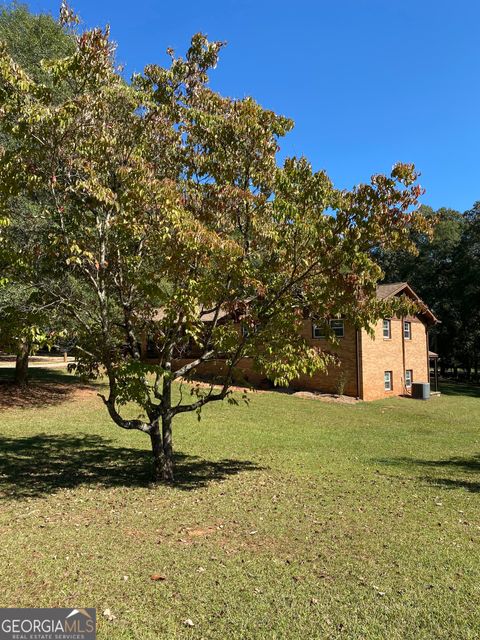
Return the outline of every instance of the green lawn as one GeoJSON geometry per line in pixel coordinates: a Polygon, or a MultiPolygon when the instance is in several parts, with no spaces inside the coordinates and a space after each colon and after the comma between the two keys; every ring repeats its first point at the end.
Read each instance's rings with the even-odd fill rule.
{"type": "Polygon", "coordinates": [[[273,393],[253,394],[250,407],[208,406],[199,424],[194,415],[183,415],[175,427],[178,484],[174,487],[148,487],[150,464],[147,439],[143,434],[123,431],[111,424],[99,398],[86,390],[55,392],[53,385],[44,393],[34,386],[19,408],[2,408],[0,415],[0,536],[0,606],[96,606],[100,638],[149,640],[154,638],[279,639],[477,639],[480,635],[480,393],[466,387],[444,388],[445,394],[428,402],[398,399],[353,405],[335,405],[273,393]],[[117,617],[109,622],[101,613],[108,608],[117,617]],[[155,573],[166,579],[151,580],[155,573]]]}

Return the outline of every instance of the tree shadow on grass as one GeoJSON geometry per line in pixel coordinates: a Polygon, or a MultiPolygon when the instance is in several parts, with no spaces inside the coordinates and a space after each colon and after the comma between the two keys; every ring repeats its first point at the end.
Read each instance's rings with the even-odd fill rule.
{"type": "Polygon", "coordinates": [[[439,389],[442,394],[446,396],[460,396],[467,397],[480,398],[480,385],[471,384],[456,382],[450,381],[452,382],[441,382],[439,389]]]}
{"type": "MultiPolygon", "coordinates": [[[[150,451],[112,446],[112,441],[97,435],[79,434],[74,436],[67,434],[54,435],[41,434],[31,437],[11,438],[0,436],[0,499],[39,497],[63,489],[89,485],[107,488],[112,487],[147,487],[152,481],[152,464],[150,451]]],[[[223,481],[229,476],[243,472],[261,469],[252,462],[228,459],[210,461],[180,453],[175,456],[175,489],[190,490],[204,487],[213,481],[223,481]]]]}
{"type": "Polygon", "coordinates": [[[397,466],[406,468],[416,467],[429,470],[431,474],[418,477],[422,481],[437,486],[449,489],[464,489],[471,492],[480,492],[480,454],[467,457],[453,457],[445,459],[435,460],[428,460],[403,457],[399,458],[385,459],[375,460],[376,463],[392,466],[397,466]],[[436,474],[448,472],[450,477],[441,477],[436,474]],[[466,476],[470,474],[476,474],[473,480],[466,476]]]}
{"type": "Polygon", "coordinates": [[[87,395],[93,394],[96,391],[87,385],[76,385],[61,383],[33,383],[23,389],[13,384],[2,381],[0,383],[0,409],[27,409],[42,408],[60,405],[71,400],[74,395],[82,394],[87,395]]]}
{"type": "Polygon", "coordinates": [[[97,393],[97,387],[85,383],[77,376],[46,369],[37,368],[30,370],[28,384],[24,389],[13,383],[13,369],[0,369],[0,409],[24,409],[39,408],[51,406],[57,406],[70,400],[73,396],[78,394],[89,395],[97,393]]]}

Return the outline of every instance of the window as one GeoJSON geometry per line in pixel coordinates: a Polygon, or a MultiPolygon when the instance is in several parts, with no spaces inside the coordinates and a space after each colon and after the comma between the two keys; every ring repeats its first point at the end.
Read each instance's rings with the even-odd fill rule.
{"type": "MultiPolygon", "coordinates": [[[[329,324],[332,332],[336,337],[344,337],[344,320],[330,320],[328,324],[329,324]]],[[[317,325],[312,322],[312,334],[313,338],[326,338],[326,333],[324,325],[317,325]]]]}
{"type": "Polygon", "coordinates": [[[331,328],[333,333],[338,337],[344,337],[344,321],[342,320],[331,320],[330,323],[331,328]]]}
{"type": "Polygon", "coordinates": [[[410,340],[411,338],[411,322],[405,321],[404,324],[404,338],[410,340]]]}
{"type": "Polygon", "coordinates": [[[312,330],[313,338],[325,338],[325,330],[320,326],[314,324],[312,325],[313,329],[312,330]]]}
{"type": "Polygon", "coordinates": [[[412,384],[413,376],[413,370],[406,370],[405,373],[405,387],[407,388],[411,388],[412,384]]]}
{"type": "Polygon", "coordinates": [[[257,333],[258,329],[258,325],[254,325],[253,329],[245,323],[241,323],[241,328],[242,336],[246,338],[252,334],[257,333]]]}
{"type": "Polygon", "coordinates": [[[384,387],[385,391],[391,391],[393,388],[393,380],[392,371],[385,371],[384,374],[384,387]]]}
{"type": "Polygon", "coordinates": [[[386,339],[391,339],[391,323],[390,319],[384,319],[383,322],[383,338],[386,339]]]}

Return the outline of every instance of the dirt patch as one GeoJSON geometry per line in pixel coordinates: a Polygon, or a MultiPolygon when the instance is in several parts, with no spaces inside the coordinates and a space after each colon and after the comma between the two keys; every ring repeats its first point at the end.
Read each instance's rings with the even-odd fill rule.
{"type": "Polygon", "coordinates": [[[203,528],[196,528],[192,529],[188,528],[185,529],[185,534],[190,537],[202,537],[207,536],[218,530],[218,527],[214,527],[210,526],[211,527],[203,528]]]}
{"type": "Polygon", "coordinates": [[[56,382],[37,382],[31,381],[25,388],[21,388],[9,381],[0,381],[0,409],[22,409],[37,408],[49,406],[56,406],[74,398],[82,398],[91,396],[95,394],[96,390],[92,387],[85,385],[64,384],[56,382]]]}
{"type": "Polygon", "coordinates": [[[318,400],[324,402],[344,404],[355,404],[361,401],[351,396],[331,394],[316,392],[303,391],[293,392],[292,396],[308,399],[318,400]]]}
{"type": "MultiPolygon", "coordinates": [[[[317,392],[307,391],[293,391],[289,389],[279,388],[269,389],[249,388],[233,385],[228,388],[235,392],[262,394],[269,393],[280,393],[290,395],[301,398],[317,400],[325,402],[343,404],[357,404],[360,400],[350,396],[317,392]]],[[[198,387],[219,390],[223,387],[220,385],[203,381],[204,380],[187,381],[180,378],[180,381],[198,387]]]]}

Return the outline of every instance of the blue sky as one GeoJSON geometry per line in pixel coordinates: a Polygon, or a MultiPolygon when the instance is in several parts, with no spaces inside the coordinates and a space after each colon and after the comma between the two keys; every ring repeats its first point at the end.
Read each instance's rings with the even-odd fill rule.
{"type": "MultiPolygon", "coordinates": [[[[140,71],[147,62],[166,63],[165,50],[168,46],[183,54],[193,33],[201,31],[212,39],[227,40],[219,66],[212,74],[211,87],[235,98],[251,95],[264,106],[294,119],[296,127],[281,143],[281,155],[307,155],[315,169],[325,169],[338,187],[347,188],[369,179],[371,173],[388,172],[396,161],[414,162],[421,173],[421,184],[428,190],[422,201],[436,208],[446,205],[464,211],[480,198],[480,123],[479,119],[480,89],[480,2],[476,0],[310,0],[182,0],[135,0],[72,0],[72,5],[89,27],[109,23],[118,46],[118,60],[126,65],[126,72],[140,71]]],[[[45,10],[57,15],[59,1],[32,0],[28,3],[34,11],[45,10]]]]}

